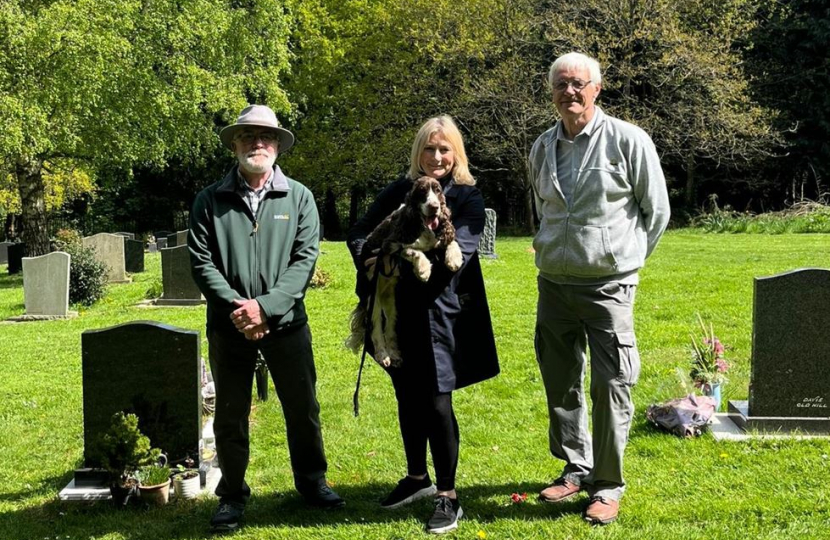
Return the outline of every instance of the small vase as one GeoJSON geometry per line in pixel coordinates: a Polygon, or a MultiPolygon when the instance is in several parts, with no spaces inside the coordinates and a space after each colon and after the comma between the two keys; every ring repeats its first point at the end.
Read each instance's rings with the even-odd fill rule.
{"type": "Polygon", "coordinates": [[[169,479],[165,483],[151,486],[139,485],[139,495],[142,501],[153,506],[161,506],[166,505],[169,499],[170,481],[169,479]]]}
{"type": "Polygon", "coordinates": [[[704,395],[712,397],[715,401],[715,413],[720,409],[722,395],[721,390],[721,383],[707,383],[702,386],[702,390],[704,395]]]}

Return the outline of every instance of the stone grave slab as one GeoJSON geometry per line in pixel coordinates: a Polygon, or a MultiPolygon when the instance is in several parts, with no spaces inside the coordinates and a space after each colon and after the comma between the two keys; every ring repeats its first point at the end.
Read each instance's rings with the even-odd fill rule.
{"type": "Polygon", "coordinates": [[[22,259],[24,291],[25,316],[10,318],[17,321],[59,319],[78,315],[68,310],[69,292],[70,255],[64,252],[53,252],[42,256],[22,259]]]}
{"type": "Polygon", "coordinates": [[[125,258],[125,272],[136,273],[144,272],[145,268],[144,261],[144,246],[142,241],[125,238],[124,242],[125,258]]]}
{"type": "Polygon", "coordinates": [[[163,306],[188,306],[204,304],[205,300],[192,277],[189,251],[186,245],[177,247],[161,249],[162,263],[162,278],[163,292],[162,297],[156,301],[156,305],[163,306]]]}
{"type": "Polygon", "coordinates": [[[141,431],[150,438],[152,445],[162,449],[174,465],[188,457],[198,462],[200,453],[202,403],[201,394],[200,338],[198,331],[183,329],[152,321],[137,321],[97,330],[87,330],[81,335],[84,427],[84,461],[86,467],[98,467],[93,451],[96,440],[108,426],[112,415],[119,411],[137,414],[141,431]]]}
{"type": "Polygon", "coordinates": [[[801,269],[769,277],[755,279],[754,292],[751,379],[748,401],[729,401],[730,418],[741,427],[749,430],[787,432],[795,431],[830,435],[830,308],[830,269],[801,269]]]}
{"type": "Polygon", "coordinates": [[[26,243],[14,243],[7,248],[8,258],[8,267],[7,269],[9,274],[16,274],[22,272],[22,260],[26,255],[26,243]]]}
{"type": "Polygon", "coordinates": [[[158,246],[156,242],[148,242],[147,247],[147,252],[151,253],[155,253],[158,252],[158,246]]]}
{"type": "Polygon", "coordinates": [[[479,255],[485,258],[497,258],[495,251],[496,228],[497,216],[495,210],[487,208],[485,210],[485,224],[484,229],[481,235],[478,247],[479,255]]]}
{"type": "Polygon", "coordinates": [[[125,283],[129,281],[126,276],[124,246],[124,237],[107,233],[100,233],[95,235],[82,238],[83,246],[94,249],[96,258],[105,264],[108,268],[107,275],[107,281],[111,283],[125,283]]]}
{"type": "Polygon", "coordinates": [[[0,242],[0,264],[8,264],[8,247],[14,244],[10,242],[0,242]]]}

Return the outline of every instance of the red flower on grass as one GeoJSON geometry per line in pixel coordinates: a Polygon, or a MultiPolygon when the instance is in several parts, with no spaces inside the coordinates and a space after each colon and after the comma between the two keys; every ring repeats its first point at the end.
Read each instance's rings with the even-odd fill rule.
{"type": "Polygon", "coordinates": [[[511,500],[513,504],[519,504],[525,502],[527,499],[527,493],[512,493],[511,496],[511,500]]]}

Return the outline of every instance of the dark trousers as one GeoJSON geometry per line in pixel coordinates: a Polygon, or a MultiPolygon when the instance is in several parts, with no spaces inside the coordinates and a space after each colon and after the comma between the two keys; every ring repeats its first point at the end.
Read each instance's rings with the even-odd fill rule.
{"type": "Polygon", "coordinates": [[[301,491],[314,485],[324,478],[327,468],[319,420],[319,404],[316,398],[316,372],[313,359],[310,328],[305,325],[285,332],[272,333],[260,341],[247,341],[241,333],[234,337],[214,331],[209,334],[209,359],[216,390],[216,402],[214,428],[218,458],[222,476],[216,489],[216,495],[223,501],[245,503],[250,495],[250,489],[244,478],[249,461],[249,418],[257,350],[261,350],[270,372],[284,413],[289,453],[296,487],[301,491]]]}
{"type": "Polygon", "coordinates": [[[458,462],[460,438],[458,424],[453,410],[451,393],[437,393],[419,379],[392,367],[389,371],[397,398],[400,427],[407,463],[408,474],[414,476],[427,474],[427,442],[432,455],[435,472],[435,482],[438,491],[449,491],[455,489],[455,479],[458,462]]]}

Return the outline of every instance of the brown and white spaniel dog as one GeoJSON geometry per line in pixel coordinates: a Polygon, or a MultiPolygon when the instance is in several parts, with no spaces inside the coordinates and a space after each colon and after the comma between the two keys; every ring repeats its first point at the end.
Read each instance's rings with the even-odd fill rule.
{"type": "MultiPolygon", "coordinates": [[[[372,231],[362,249],[364,253],[377,253],[377,282],[373,299],[371,323],[371,336],[375,352],[375,361],[386,367],[400,365],[401,359],[395,331],[397,316],[395,301],[395,290],[400,274],[393,256],[398,255],[411,263],[416,277],[425,282],[429,279],[433,266],[424,253],[437,249],[444,251],[444,264],[453,272],[457,271],[463,263],[463,257],[455,236],[455,229],[450,221],[451,214],[446,205],[441,184],[435,179],[425,176],[415,181],[402,206],[391,214],[372,231]]],[[[358,351],[364,340],[367,299],[361,299],[351,316],[351,334],[346,343],[354,352],[358,351]]],[[[370,282],[373,276],[369,275],[370,282]]]]}

